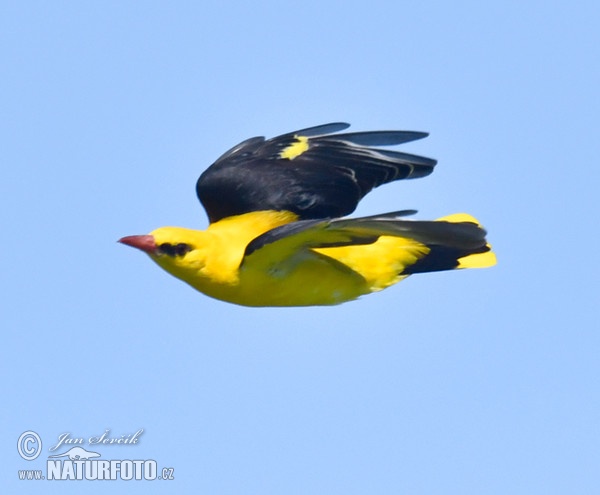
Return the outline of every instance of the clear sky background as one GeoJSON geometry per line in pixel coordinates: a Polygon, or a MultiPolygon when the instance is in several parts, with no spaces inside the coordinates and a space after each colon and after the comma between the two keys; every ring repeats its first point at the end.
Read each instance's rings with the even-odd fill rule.
{"type": "Polygon", "coordinates": [[[600,483],[600,354],[598,236],[600,39],[598,2],[308,1],[302,2],[0,2],[0,124],[2,268],[2,330],[1,484],[6,493],[107,493],[288,494],[596,494],[600,483]],[[414,207],[425,220],[464,210],[477,216],[487,228],[500,262],[493,269],[418,275],[390,289],[341,306],[324,308],[250,309],[211,300],[163,272],[141,253],[115,242],[124,235],[145,233],[165,224],[204,229],[207,222],[193,190],[198,175],[229,147],[253,135],[269,136],[340,119],[353,123],[353,130],[400,129],[430,131],[430,138],[400,148],[440,160],[435,173],[426,179],[386,185],[370,194],[355,213],[364,215],[414,207]],[[18,481],[18,469],[41,469],[60,433],[87,438],[109,430],[114,438],[142,429],[139,445],[97,447],[103,459],[155,459],[160,467],[174,467],[175,481],[18,481]],[[17,438],[29,429],[42,437],[42,456],[29,463],[17,455],[17,438]]]}

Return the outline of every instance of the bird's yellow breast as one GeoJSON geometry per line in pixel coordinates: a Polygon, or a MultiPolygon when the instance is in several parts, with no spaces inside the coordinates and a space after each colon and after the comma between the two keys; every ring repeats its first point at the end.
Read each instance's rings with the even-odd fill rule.
{"type": "Polygon", "coordinates": [[[354,299],[368,291],[365,279],[358,273],[332,258],[320,254],[312,250],[307,249],[299,251],[285,262],[267,266],[248,263],[240,268],[240,284],[232,302],[252,306],[286,306],[331,305],[354,299]]]}

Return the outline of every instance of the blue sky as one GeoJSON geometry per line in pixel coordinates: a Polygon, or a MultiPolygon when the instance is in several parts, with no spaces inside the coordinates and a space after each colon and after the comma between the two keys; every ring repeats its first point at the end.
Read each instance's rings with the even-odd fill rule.
{"type": "Polygon", "coordinates": [[[298,3],[229,1],[207,6],[197,2],[3,2],[0,6],[0,144],[4,178],[0,183],[3,242],[1,460],[2,484],[9,493],[112,493],[298,494],[345,493],[478,494],[591,493],[600,485],[598,264],[596,260],[600,61],[597,6],[592,2],[309,2],[298,3]],[[204,228],[207,220],[193,193],[197,176],[224,151],[241,140],[339,120],[351,122],[354,130],[399,129],[430,131],[430,137],[401,149],[439,159],[435,173],[426,179],[387,185],[368,195],[355,214],[371,214],[414,207],[424,219],[462,211],[476,215],[486,227],[499,259],[497,268],[415,276],[390,289],[341,306],[326,308],[248,309],[208,299],[161,271],[142,254],[116,243],[123,235],[145,233],[165,224],[204,228]],[[151,459],[175,470],[173,481],[19,481],[17,470],[44,469],[49,449],[63,433],[87,439],[108,430],[114,438],[143,429],[138,445],[97,447],[103,459],[151,459]],[[30,430],[43,439],[40,458],[26,462],[16,451],[17,438],[30,430]]]}

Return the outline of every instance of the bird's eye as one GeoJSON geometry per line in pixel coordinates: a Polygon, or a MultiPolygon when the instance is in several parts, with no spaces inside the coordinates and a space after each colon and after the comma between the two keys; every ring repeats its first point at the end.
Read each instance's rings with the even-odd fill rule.
{"type": "Polygon", "coordinates": [[[167,243],[163,243],[158,246],[159,251],[162,253],[172,257],[184,256],[188,252],[192,249],[188,244],[182,243],[175,244],[167,243]]]}

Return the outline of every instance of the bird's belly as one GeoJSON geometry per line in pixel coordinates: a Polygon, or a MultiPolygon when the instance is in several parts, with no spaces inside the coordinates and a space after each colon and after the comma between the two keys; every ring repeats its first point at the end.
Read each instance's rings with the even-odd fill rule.
{"type": "Polygon", "coordinates": [[[361,295],[371,292],[364,279],[361,275],[339,262],[315,252],[311,252],[300,257],[290,260],[284,264],[278,264],[258,269],[254,267],[241,267],[239,283],[228,295],[230,302],[250,306],[296,306],[319,305],[333,305],[357,298],[361,295]]]}

